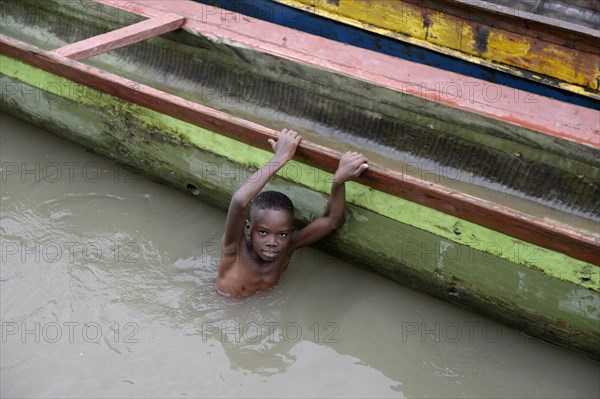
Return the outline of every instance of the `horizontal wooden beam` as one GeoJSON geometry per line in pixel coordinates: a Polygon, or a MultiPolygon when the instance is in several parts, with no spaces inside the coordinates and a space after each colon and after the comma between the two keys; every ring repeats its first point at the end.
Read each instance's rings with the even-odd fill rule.
{"type": "MultiPolygon", "coordinates": [[[[397,196],[543,247],[560,252],[572,257],[600,266],[600,243],[594,235],[555,225],[539,218],[465,194],[456,192],[445,187],[372,164],[359,179],[360,183],[381,191],[397,196]]],[[[4,36],[0,34],[0,53],[19,60],[33,66],[122,99],[227,136],[259,148],[270,150],[267,139],[277,137],[278,132],[257,124],[155,89],[50,52],[43,51],[35,47],[4,36]]],[[[335,150],[302,140],[294,158],[302,162],[330,172],[336,171],[341,154],[335,150]]]]}
{"type": "Polygon", "coordinates": [[[119,48],[145,40],[180,28],[185,21],[184,17],[174,14],[166,13],[158,17],[153,18],[125,27],[83,40],[60,48],[53,51],[54,54],[76,60],[80,60],[91,57],[119,48]]]}

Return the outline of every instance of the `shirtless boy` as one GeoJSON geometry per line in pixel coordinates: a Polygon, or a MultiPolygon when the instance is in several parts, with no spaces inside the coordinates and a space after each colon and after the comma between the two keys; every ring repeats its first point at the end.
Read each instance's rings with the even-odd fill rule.
{"type": "Polygon", "coordinates": [[[273,287],[289,264],[292,254],[296,249],[313,244],[338,229],[344,223],[345,195],[345,182],[358,177],[368,166],[366,157],[355,152],[349,152],[343,155],[333,179],[331,194],[322,216],[300,230],[295,230],[293,226],[293,205],[290,199],[282,193],[271,191],[259,193],[270,179],[292,158],[301,139],[295,131],[282,129],[277,141],[268,139],[275,154],[268,163],[252,175],[233,195],[226,219],[224,236],[222,242],[222,256],[215,287],[218,292],[227,296],[246,297],[273,287]],[[246,218],[246,209],[253,199],[248,218],[246,218]]]}

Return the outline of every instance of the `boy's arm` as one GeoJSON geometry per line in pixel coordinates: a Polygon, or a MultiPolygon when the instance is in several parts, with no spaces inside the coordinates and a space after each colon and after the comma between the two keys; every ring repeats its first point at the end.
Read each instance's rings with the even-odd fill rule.
{"type": "Polygon", "coordinates": [[[310,245],[322,239],[336,230],[344,223],[345,199],[345,182],[357,178],[362,172],[368,168],[367,158],[361,154],[354,152],[348,152],[341,157],[340,162],[332,183],[331,195],[328,201],[322,216],[314,221],[304,228],[296,232],[292,239],[292,249],[296,249],[301,247],[310,245]]]}
{"type": "Polygon", "coordinates": [[[229,253],[236,252],[238,248],[235,248],[244,229],[246,218],[245,211],[250,202],[263,188],[266,184],[277,172],[282,167],[292,158],[302,137],[292,130],[283,129],[280,133],[279,137],[277,141],[268,139],[276,155],[260,169],[250,176],[238,190],[234,194],[230,203],[225,224],[225,231],[222,243],[224,252],[229,253]]]}

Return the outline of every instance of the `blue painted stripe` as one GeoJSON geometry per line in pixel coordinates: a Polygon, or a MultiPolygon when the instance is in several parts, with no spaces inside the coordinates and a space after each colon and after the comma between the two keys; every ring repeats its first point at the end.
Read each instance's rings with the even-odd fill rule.
{"type": "Polygon", "coordinates": [[[268,0],[193,0],[197,2],[237,12],[251,17],[309,33],[358,47],[375,51],[414,62],[458,73],[494,83],[503,85],[566,102],[594,109],[600,110],[600,101],[591,98],[483,66],[433,51],[348,25],[268,0]]]}

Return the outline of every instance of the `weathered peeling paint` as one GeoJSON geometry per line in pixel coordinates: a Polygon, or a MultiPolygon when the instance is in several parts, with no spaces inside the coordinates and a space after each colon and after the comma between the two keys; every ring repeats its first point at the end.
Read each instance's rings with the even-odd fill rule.
{"type": "Polygon", "coordinates": [[[589,291],[581,289],[576,289],[566,293],[559,302],[558,306],[561,309],[580,316],[596,320],[600,320],[600,298],[590,295],[589,291]]]}
{"type": "MultiPolygon", "coordinates": [[[[367,2],[360,0],[341,0],[336,5],[322,0],[274,0],[281,3],[331,19],[368,30],[473,62],[510,72],[518,76],[526,76],[520,69],[558,79],[560,87],[573,92],[598,98],[598,63],[600,56],[596,53],[588,53],[561,45],[545,42],[534,36],[525,36],[499,28],[480,24],[468,11],[461,17],[449,15],[439,11],[399,0],[395,1],[367,2]],[[490,30],[484,36],[482,29],[490,30]]],[[[544,80],[543,76],[539,76],[538,80],[544,80]]]]}

